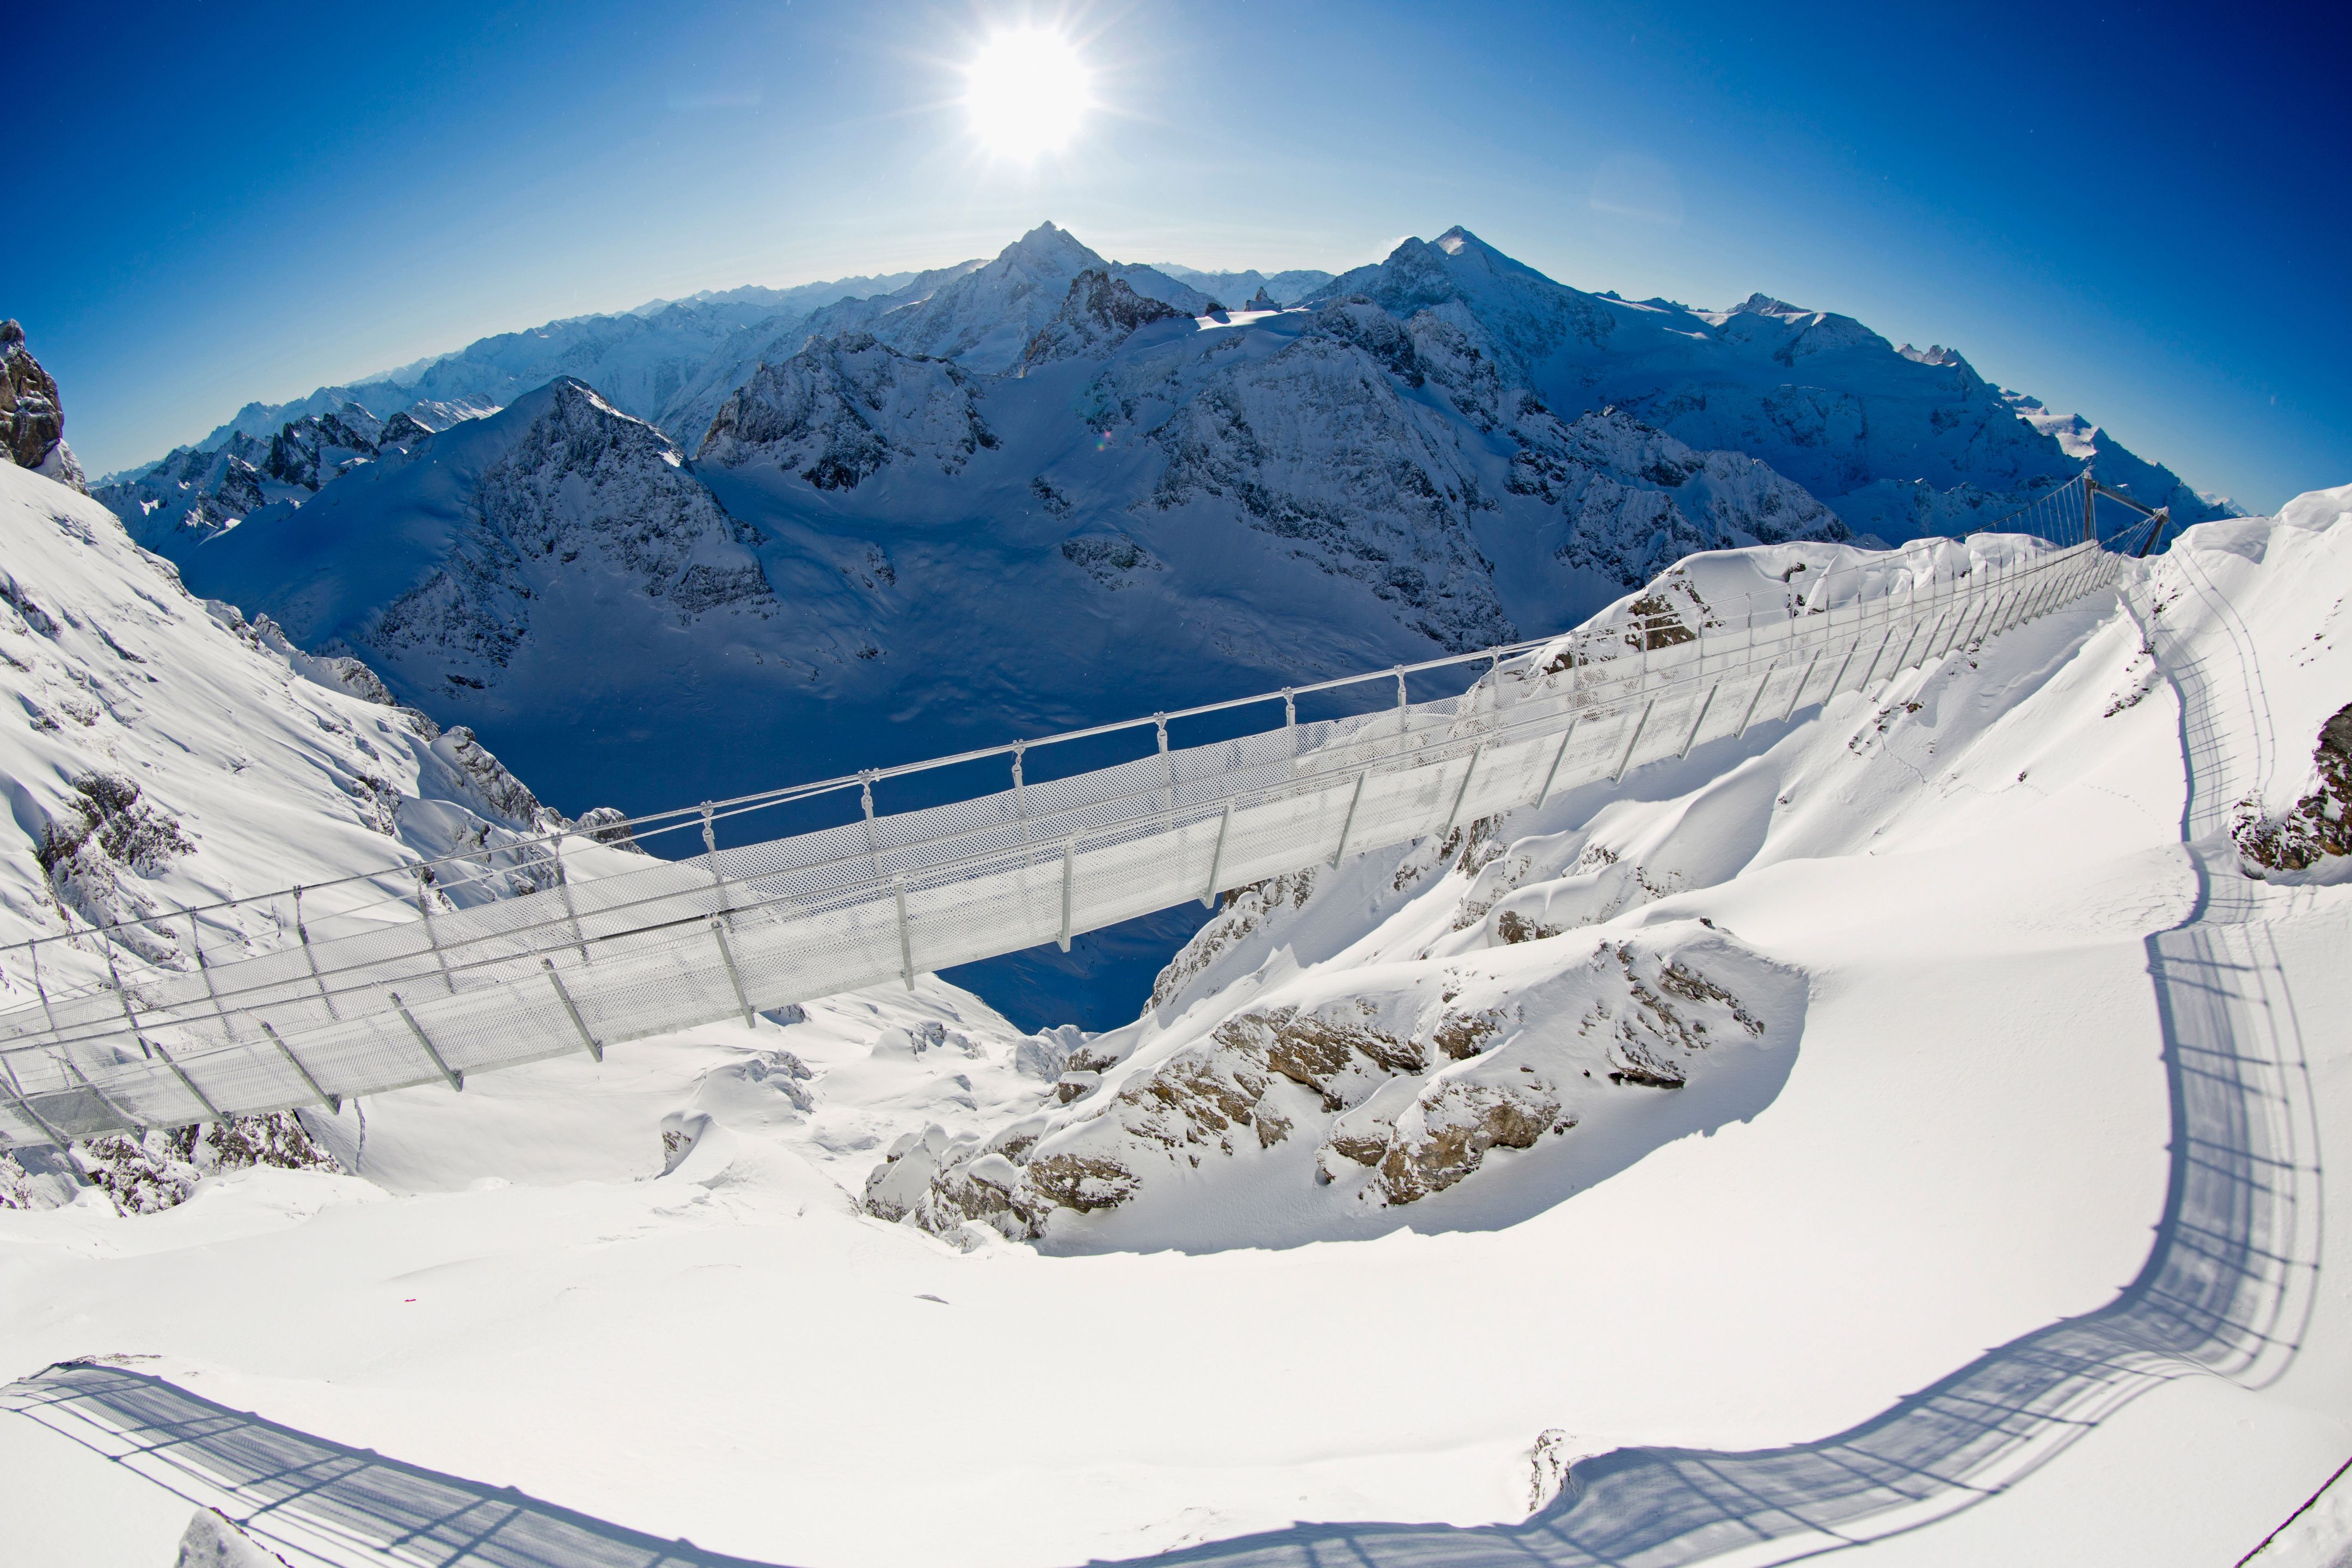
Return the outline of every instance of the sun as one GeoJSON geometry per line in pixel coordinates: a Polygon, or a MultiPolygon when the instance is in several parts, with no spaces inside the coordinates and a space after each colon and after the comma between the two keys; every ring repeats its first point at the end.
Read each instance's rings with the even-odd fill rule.
{"type": "Polygon", "coordinates": [[[1070,42],[1054,32],[1024,27],[993,36],[966,68],[968,88],[964,100],[976,135],[990,153],[1003,158],[1025,161],[1060,149],[1073,138],[1090,102],[1088,72],[1070,42]]]}

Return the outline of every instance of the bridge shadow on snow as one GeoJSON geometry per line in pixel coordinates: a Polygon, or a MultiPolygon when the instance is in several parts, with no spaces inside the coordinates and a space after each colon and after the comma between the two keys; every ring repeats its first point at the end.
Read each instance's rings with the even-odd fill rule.
{"type": "MultiPolygon", "coordinates": [[[[1528,1564],[1664,1568],[1740,1549],[1742,1563],[1783,1561],[1927,1525],[2014,1485],[2139,1394],[2171,1377],[2207,1373],[2259,1387],[2283,1372],[2306,1326],[2318,1266],[2316,1131],[2294,1004],[2268,931],[2214,826],[2231,798],[2233,747],[2220,700],[2242,700],[2244,672],[2176,661],[2169,669],[2182,700],[2182,747],[2194,778],[2183,837],[2211,847],[2215,875],[2193,848],[2200,893],[2184,924],[2147,939],[2173,1118],[2168,1202],[2143,1271],[2108,1307],[2021,1335],[1853,1428],[1812,1443],[1739,1454],[1670,1448],[1622,1449],[1577,1465],[1562,1495],[1523,1523],[1473,1528],[1381,1522],[1308,1524],[1185,1549],[1150,1562],[1276,1568],[1528,1568],[1528,1564]]],[[[649,1568],[744,1563],[531,1499],[324,1441],[115,1366],[69,1363],[0,1391],[0,1402],[199,1501],[219,1505],[260,1537],[348,1562],[402,1561],[446,1568],[649,1568]]]]}

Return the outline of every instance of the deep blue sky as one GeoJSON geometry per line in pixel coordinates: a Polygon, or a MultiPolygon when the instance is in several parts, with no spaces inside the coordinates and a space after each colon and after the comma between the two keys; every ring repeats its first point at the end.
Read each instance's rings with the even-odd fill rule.
{"type": "Polygon", "coordinates": [[[1047,216],[1117,259],[1340,269],[1456,222],[1567,283],[1722,306],[1756,290],[1856,316],[1895,340],[1957,345],[1988,377],[2090,416],[2198,485],[2264,510],[2302,489],[2352,481],[2352,152],[2339,77],[2352,43],[2340,6],[2203,13],[2122,7],[1279,4],[1088,5],[573,4],[40,7],[12,23],[12,215],[0,256],[0,314],[16,314],[66,393],[69,437],[95,473],[159,455],[254,399],[278,400],[539,321],[748,281],[778,285],[988,255],[1047,216]],[[1065,25],[1097,71],[1101,109],[1073,152],[1024,171],[980,158],[957,105],[958,65],[995,23],[1032,17],[1065,25]]]}

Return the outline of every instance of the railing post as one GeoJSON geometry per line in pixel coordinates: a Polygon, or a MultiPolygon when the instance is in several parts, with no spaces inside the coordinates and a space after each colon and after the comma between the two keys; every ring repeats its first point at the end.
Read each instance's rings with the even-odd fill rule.
{"type": "Polygon", "coordinates": [[[202,950],[200,927],[194,910],[184,911],[191,931],[191,950],[206,987],[207,994],[216,1016],[222,1024],[225,1037],[233,1042],[236,1038],[233,1021],[226,1010],[202,950]]]}
{"type": "Polygon", "coordinates": [[[1645,705],[1629,737],[1611,781],[1612,784],[1620,782],[1630,763],[1633,751],[1646,726],[1647,721],[1656,702],[1654,697],[1645,705]]]}
{"type": "Polygon", "coordinates": [[[1170,749],[1166,715],[1162,712],[1154,714],[1158,749],[1163,763],[1165,776],[1163,807],[1163,831],[1172,830],[1173,791],[1174,778],[1172,755],[1170,749]]]}
{"type": "Polygon", "coordinates": [[[1073,900],[1075,853],[1076,839],[1074,836],[1065,839],[1063,848],[1063,870],[1061,889],[1061,922],[1057,943],[1061,952],[1067,952],[1070,949],[1073,933],[1073,900]]]}
{"type": "Polygon", "coordinates": [[[1686,758],[1715,698],[1720,688],[1719,679],[1708,690],[1699,708],[1677,755],[1677,761],[1686,758]]]}
{"type": "Polygon", "coordinates": [[[1459,818],[1460,812],[1486,742],[1482,740],[1474,749],[1462,783],[1458,789],[1442,833],[1451,833],[1459,818]]]}
{"type": "Polygon", "coordinates": [[[592,962],[584,940],[572,891],[569,886],[568,872],[562,858],[562,846],[565,834],[559,831],[551,841],[551,849],[555,867],[557,883],[573,939],[584,964],[592,962]]]}
{"type": "Polygon", "coordinates": [[[437,939],[437,931],[428,900],[428,884],[424,866],[421,862],[413,868],[418,886],[417,904],[428,938],[428,943],[436,958],[448,993],[454,995],[456,992],[453,975],[437,939]]]}
{"type": "Polygon", "coordinates": [[[1584,715],[1581,710],[1572,716],[1543,780],[1529,805],[1539,807],[1547,799],[1571,740],[1584,715]]]}
{"type": "Polygon", "coordinates": [[[1858,652],[1860,638],[1857,635],[1835,672],[1823,698],[1824,705],[1839,692],[1845,669],[1850,667],[1852,658],[1858,652]]]}
{"type": "MultiPolygon", "coordinates": [[[[1013,742],[1012,773],[1016,816],[1020,829],[1024,871],[1031,866],[1029,825],[1025,798],[1025,784],[1024,767],[1026,742],[1023,740],[1013,742]]],[[[871,821],[870,789],[867,794],[867,820],[871,821]]],[[[867,829],[870,843],[871,827],[867,829]]],[[[878,879],[878,858],[877,871],[878,879]]]]}
{"type": "Polygon", "coordinates": [[[1790,694],[1783,716],[1782,722],[1786,722],[1792,717],[1794,710],[1810,681],[1811,677],[1825,651],[1825,647],[1815,649],[1790,694]]]}
{"type": "Polygon", "coordinates": [[[876,774],[868,769],[861,777],[861,798],[865,836],[877,889],[885,880],[879,862],[878,850],[874,826],[876,814],[872,786],[876,774]]]}
{"type": "Polygon", "coordinates": [[[741,1016],[747,1028],[755,1027],[755,1015],[750,1004],[727,937],[727,929],[720,916],[715,913],[709,920],[709,929],[716,942],[741,1016]]]}
{"type": "Polygon", "coordinates": [[[392,1005],[432,1064],[455,1092],[463,1092],[463,1075],[451,1068],[437,1051],[418,1022],[396,993],[388,993],[392,1005]]]}
{"type": "Polygon", "coordinates": [[[340,1097],[328,1093],[268,1022],[257,1016],[255,1020],[286,1061],[290,1065],[317,1099],[328,1107],[331,1113],[340,1114],[340,1097]]]}
{"type": "Polygon", "coordinates": [[[1369,773],[1368,770],[1358,773],[1337,845],[1330,858],[1329,865],[1336,869],[1343,858],[1351,831],[1353,818],[1369,773]]]}
{"type": "Polygon", "coordinates": [[[308,933],[301,910],[303,889],[299,883],[291,889],[297,933],[315,987],[331,1018],[341,1021],[341,1014],[324,983],[308,933]]]}
{"type": "Polygon", "coordinates": [[[1885,647],[1891,644],[1893,626],[1890,616],[1890,625],[1879,648],[1874,651],[1874,658],[1856,690],[1865,691],[1874,677],[1876,668],[1883,657],[1885,647]]]}
{"type": "Polygon", "coordinates": [[[1222,864],[1222,857],[1234,810],[1233,804],[1229,799],[1225,804],[1221,816],[1206,886],[1200,900],[1203,907],[1213,910],[1217,890],[1217,882],[1222,864]]]}
{"type": "Polygon", "coordinates": [[[39,957],[40,938],[36,937],[28,941],[27,945],[31,957],[31,970],[37,995],[41,1003],[49,1031],[54,1037],[59,1031],[52,1005],[40,973],[39,957]]]}
{"type": "Polygon", "coordinates": [[[1749,726],[1762,696],[1777,668],[1778,658],[1769,662],[1748,704],[1734,739],[1744,739],[1745,732],[1749,726]]]}
{"type": "Polygon", "coordinates": [[[604,1058],[602,1046],[589,1032],[580,1013],[557,973],[551,958],[542,956],[542,965],[561,1005],[578,1034],[584,1047],[594,1061],[601,1064],[604,1058]]]}
{"type": "MultiPolygon", "coordinates": [[[[914,989],[910,939],[905,897],[905,877],[901,875],[892,879],[897,929],[901,953],[901,975],[903,987],[910,992],[914,989]]],[[[1063,945],[1066,951],[1066,940],[1063,945]]]]}

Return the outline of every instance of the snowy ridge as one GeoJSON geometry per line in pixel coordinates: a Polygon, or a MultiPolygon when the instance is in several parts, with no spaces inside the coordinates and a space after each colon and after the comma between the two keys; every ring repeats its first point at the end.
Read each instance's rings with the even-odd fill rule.
{"type": "MultiPolygon", "coordinates": [[[[1734,449],[1769,464],[1856,528],[1893,541],[1976,527],[2072,476],[2080,464],[2053,433],[2038,427],[1953,351],[1901,351],[1853,319],[1757,296],[1721,312],[1583,292],[1547,279],[1457,227],[1432,241],[1407,240],[1383,262],[1339,276],[1318,298],[1366,297],[1402,319],[1446,321],[1507,365],[1549,405],[1565,412],[1617,405],[1700,449],[1734,449]]],[[[2110,443],[2098,448],[2103,477],[2151,507],[2168,506],[2185,521],[2221,513],[2172,474],[2110,443]]]]}

